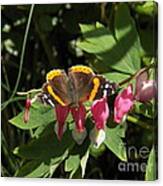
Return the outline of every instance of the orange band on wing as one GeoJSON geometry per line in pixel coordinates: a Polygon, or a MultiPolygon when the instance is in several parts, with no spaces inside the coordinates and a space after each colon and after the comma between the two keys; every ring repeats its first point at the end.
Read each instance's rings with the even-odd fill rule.
{"type": "Polygon", "coordinates": [[[57,102],[63,106],[65,106],[65,103],[59,98],[60,97],[56,95],[53,90],[51,86],[49,84],[47,87],[48,92],[57,102]]]}
{"type": "Polygon", "coordinates": [[[94,86],[92,91],[91,92],[89,97],[89,101],[93,101],[93,100],[95,97],[98,91],[100,84],[100,80],[98,78],[94,78],[93,81],[94,86]]]}
{"type": "Polygon", "coordinates": [[[54,77],[59,76],[61,75],[62,71],[60,70],[53,70],[49,72],[48,72],[46,76],[46,80],[49,81],[47,80],[52,80],[54,77]]]}
{"type": "Polygon", "coordinates": [[[79,65],[77,66],[71,67],[70,71],[71,70],[73,72],[82,72],[87,74],[94,73],[91,68],[85,66],[79,65]]]}

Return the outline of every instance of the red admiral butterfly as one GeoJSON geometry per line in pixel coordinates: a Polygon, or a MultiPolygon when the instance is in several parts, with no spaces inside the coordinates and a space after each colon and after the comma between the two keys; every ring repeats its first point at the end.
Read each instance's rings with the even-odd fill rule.
{"type": "Polygon", "coordinates": [[[105,95],[105,96],[110,95],[115,92],[115,83],[112,83],[105,79],[103,76],[95,74],[92,69],[86,66],[81,65],[77,65],[72,67],[68,69],[68,73],[67,74],[64,70],[58,69],[53,70],[49,72],[48,71],[46,78],[47,82],[43,85],[42,89],[42,93],[38,95],[42,102],[48,104],[53,107],[55,107],[55,104],[59,104],[63,106],[67,106],[76,107],[80,102],[91,101],[100,98],[105,95]]]}

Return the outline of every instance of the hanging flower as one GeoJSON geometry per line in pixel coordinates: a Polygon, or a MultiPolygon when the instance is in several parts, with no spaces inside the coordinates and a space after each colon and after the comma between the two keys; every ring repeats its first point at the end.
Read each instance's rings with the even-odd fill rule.
{"type": "Polygon", "coordinates": [[[29,120],[30,114],[30,110],[31,104],[32,104],[30,99],[28,98],[27,97],[25,105],[25,109],[23,117],[23,120],[26,124],[29,120]]]}
{"type": "Polygon", "coordinates": [[[137,101],[144,102],[150,101],[152,99],[156,96],[157,90],[156,82],[153,80],[147,80],[149,81],[144,81],[142,84],[142,85],[141,89],[137,90],[139,89],[136,90],[135,98],[137,101]]]}
{"type": "Polygon", "coordinates": [[[135,98],[136,100],[141,102],[145,102],[149,101],[156,96],[157,91],[157,87],[156,82],[155,80],[148,80],[148,75],[146,71],[141,73],[136,77],[136,87],[135,98]]]}
{"type": "Polygon", "coordinates": [[[90,133],[90,139],[93,144],[93,145],[95,148],[99,148],[100,146],[104,141],[106,136],[105,131],[104,129],[97,129],[96,127],[92,129],[90,133]]]}
{"type": "Polygon", "coordinates": [[[86,110],[83,104],[82,105],[80,102],[79,107],[75,107],[71,108],[71,112],[74,120],[75,122],[75,128],[72,132],[72,135],[74,139],[79,145],[83,143],[84,139],[86,138],[87,132],[85,126],[86,110]]]}
{"type": "Polygon", "coordinates": [[[62,105],[57,104],[55,108],[55,110],[57,122],[55,126],[55,130],[58,138],[60,141],[62,137],[64,132],[65,132],[66,128],[64,128],[65,121],[68,115],[69,111],[69,107],[65,106],[60,106],[62,105]]]}
{"type": "Polygon", "coordinates": [[[114,105],[114,120],[116,123],[120,123],[125,115],[130,111],[133,105],[134,97],[132,87],[132,85],[130,85],[125,89],[115,98],[114,105]]]}
{"type": "Polygon", "coordinates": [[[84,127],[85,123],[86,111],[85,107],[81,104],[79,104],[79,107],[77,107],[71,108],[71,111],[73,118],[75,122],[76,128],[79,133],[84,131],[85,129],[85,125],[84,127]]]}
{"type": "Polygon", "coordinates": [[[91,110],[94,122],[95,122],[95,127],[91,130],[90,135],[90,139],[94,145],[96,147],[94,148],[99,148],[99,147],[103,142],[105,139],[105,127],[107,120],[109,116],[109,109],[106,96],[102,98],[94,101],[91,107],[91,110]]]}
{"type": "Polygon", "coordinates": [[[65,132],[66,128],[65,122],[69,113],[70,110],[72,115],[72,116],[75,122],[75,131],[73,131],[73,136],[75,140],[78,144],[82,144],[80,143],[85,139],[86,135],[85,124],[86,110],[84,106],[85,105],[79,104],[79,106],[77,107],[72,107],[72,108],[68,106],[62,106],[58,104],[55,108],[57,123],[55,126],[55,130],[58,138],[60,141],[62,137],[64,132],[65,132]],[[76,135],[80,134],[79,135],[79,136],[76,135]]]}
{"type": "Polygon", "coordinates": [[[97,130],[104,129],[106,123],[109,116],[109,109],[107,101],[107,98],[105,97],[102,98],[94,101],[91,107],[91,110],[94,122],[95,122],[95,125],[97,130]]]}

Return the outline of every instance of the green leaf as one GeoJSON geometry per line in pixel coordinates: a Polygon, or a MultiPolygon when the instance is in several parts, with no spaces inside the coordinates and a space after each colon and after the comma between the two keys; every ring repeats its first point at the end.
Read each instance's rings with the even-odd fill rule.
{"type": "Polygon", "coordinates": [[[82,170],[82,178],[83,178],[85,174],[86,166],[89,156],[89,151],[88,149],[83,157],[82,157],[80,162],[82,170]]]}
{"type": "Polygon", "coordinates": [[[103,72],[107,71],[111,68],[127,74],[132,74],[136,72],[136,71],[140,69],[140,59],[142,52],[141,44],[140,43],[138,34],[134,23],[132,18],[129,13],[129,9],[128,9],[127,5],[118,5],[117,10],[115,14],[115,30],[116,40],[113,36],[109,30],[101,24],[97,22],[95,25],[88,25],[80,24],[81,31],[83,35],[84,40],[77,42],[77,46],[88,53],[93,54],[98,58],[93,62],[92,62],[94,67],[98,70],[98,66],[103,66],[103,72]]]}
{"type": "Polygon", "coordinates": [[[48,162],[50,158],[54,158],[56,162],[60,160],[61,156],[72,147],[74,146],[74,142],[71,136],[71,134],[69,130],[67,130],[64,134],[62,139],[60,143],[60,140],[59,142],[54,131],[54,126],[55,125],[52,124],[48,125],[42,135],[37,139],[35,139],[31,140],[31,142],[25,145],[23,145],[14,149],[14,154],[27,159],[36,159],[45,161],[48,160],[48,162]]]}
{"type": "Polygon", "coordinates": [[[54,111],[51,109],[44,113],[41,112],[37,109],[31,108],[30,111],[30,118],[28,122],[29,123],[24,123],[23,118],[24,112],[19,113],[17,116],[9,120],[10,123],[19,128],[24,130],[31,129],[38,127],[42,125],[44,125],[48,124],[52,122],[54,122],[54,111]]]}
{"type": "Polygon", "coordinates": [[[19,146],[21,147],[16,147],[13,152],[16,155],[29,161],[26,164],[21,166],[18,170],[16,174],[16,176],[23,177],[47,177],[52,176],[57,167],[67,158],[70,149],[72,149],[74,145],[74,142],[71,137],[70,132],[71,131],[66,131],[63,137],[61,142],[59,142],[54,132],[54,124],[49,124],[37,139],[32,139],[29,144],[23,145],[19,146]]]}
{"type": "Polygon", "coordinates": [[[115,34],[118,41],[118,45],[120,50],[117,50],[121,53],[120,54],[118,54],[122,56],[121,60],[122,64],[126,64],[127,68],[133,70],[133,72],[139,70],[140,68],[141,60],[141,56],[143,52],[141,45],[139,36],[137,32],[135,23],[131,16],[127,5],[125,4],[119,4],[118,8],[115,14],[115,34]]]}
{"type": "Polygon", "coordinates": [[[124,80],[130,77],[129,75],[123,73],[113,72],[108,72],[110,73],[105,73],[103,74],[107,79],[116,83],[119,83],[124,80]]]}
{"type": "Polygon", "coordinates": [[[126,148],[124,143],[121,138],[126,136],[125,135],[126,126],[121,124],[119,125],[118,125],[114,128],[107,128],[106,131],[106,138],[104,142],[107,147],[121,160],[123,161],[127,161],[126,148]]]}
{"type": "Polygon", "coordinates": [[[69,157],[65,162],[65,171],[67,172],[71,172],[70,175],[69,179],[70,178],[72,178],[72,177],[79,167],[80,163],[80,159],[79,155],[70,155],[69,157]]]}
{"type": "Polygon", "coordinates": [[[49,165],[48,165],[43,162],[38,161],[34,160],[27,162],[26,164],[20,167],[17,171],[15,175],[17,177],[22,177],[35,178],[42,177],[47,173],[49,169],[49,165]]]}
{"type": "Polygon", "coordinates": [[[135,9],[138,13],[146,15],[153,16],[157,13],[157,2],[151,1],[147,1],[147,2],[142,3],[144,4],[137,4],[135,8],[135,9]]]}
{"type": "Polygon", "coordinates": [[[68,154],[66,151],[61,157],[60,155],[60,160],[59,158],[57,162],[55,159],[55,158],[50,159],[48,163],[48,161],[34,160],[29,161],[20,167],[17,171],[15,175],[17,177],[23,177],[34,178],[43,177],[52,176],[56,169],[65,158],[66,158],[68,154]]]}
{"type": "Polygon", "coordinates": [[[152,181],[157,179],[156,172],[156,162],[155,151],[154,147],[152,147],[151,152],[150,152],[147,164],[145,178],[146,181],[152,181]]]}
{"type": "Polygon", "coordinates": [[[145,116],[146,118],[150,119],[154,120],[153,119],[155,116],[156,111],[155,109],[155,105],[150,102],[145,104],[140,102],[136,102],[134,105],[134,112],[138,113],[136,114],[141,114],[145,116]]]}
{"type": "Polygon", "coordinates": [[[103,142],[99,147],[99,148],[94,147],[93,143],[92,145],[91,143],[90,150],[90,155],[94,157],[95,158],[97,158],[103,155],[106,149],[106,147],[103,142]]]}

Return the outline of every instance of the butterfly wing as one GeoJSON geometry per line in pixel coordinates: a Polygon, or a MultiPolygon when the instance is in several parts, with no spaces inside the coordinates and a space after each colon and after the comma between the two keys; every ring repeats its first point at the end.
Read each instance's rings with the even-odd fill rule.
{"type": "Polygon", "coordinates": [[[67,75],[64,70],[60,70],[56,69],[58,70],[53,70],[48,73],[47,74],[46,78],[47,82],[44,84],[42,89],[43,91],[43,98],[41,99],[46,99],[46,103],[47,102],[49,102],[46,98],[48,97],[49,101],[51,99],[54,104],[58,103],[63,106],[67,106],[68,105],[72,102],[71,97],[69,93],[70,92],[69,89],[70,89],[69,80],[67,75]]]}
{"type": "Polygon", "coordinates": [[[110,81],[105,78],[105,77],[101,75],[97,75],[93,78],[97,78],[99,81],[99,86],[97,92],[94,97],[93,99],[100,99],[102,97],[108,97],[113,94],[114,94],[117,88],[117,84],[110,81]]]}
{"type": "Polygon", "coordinates": [[[92,78],[94,77],[94,73],[91,68],[85,66],[79,65],[78,66],[74,66],[69,69],[68,74],[69,78],[73,88],[73,103],[84,102],[84,101],[88,100],[90,93],[92,89],[92,78]]]}

